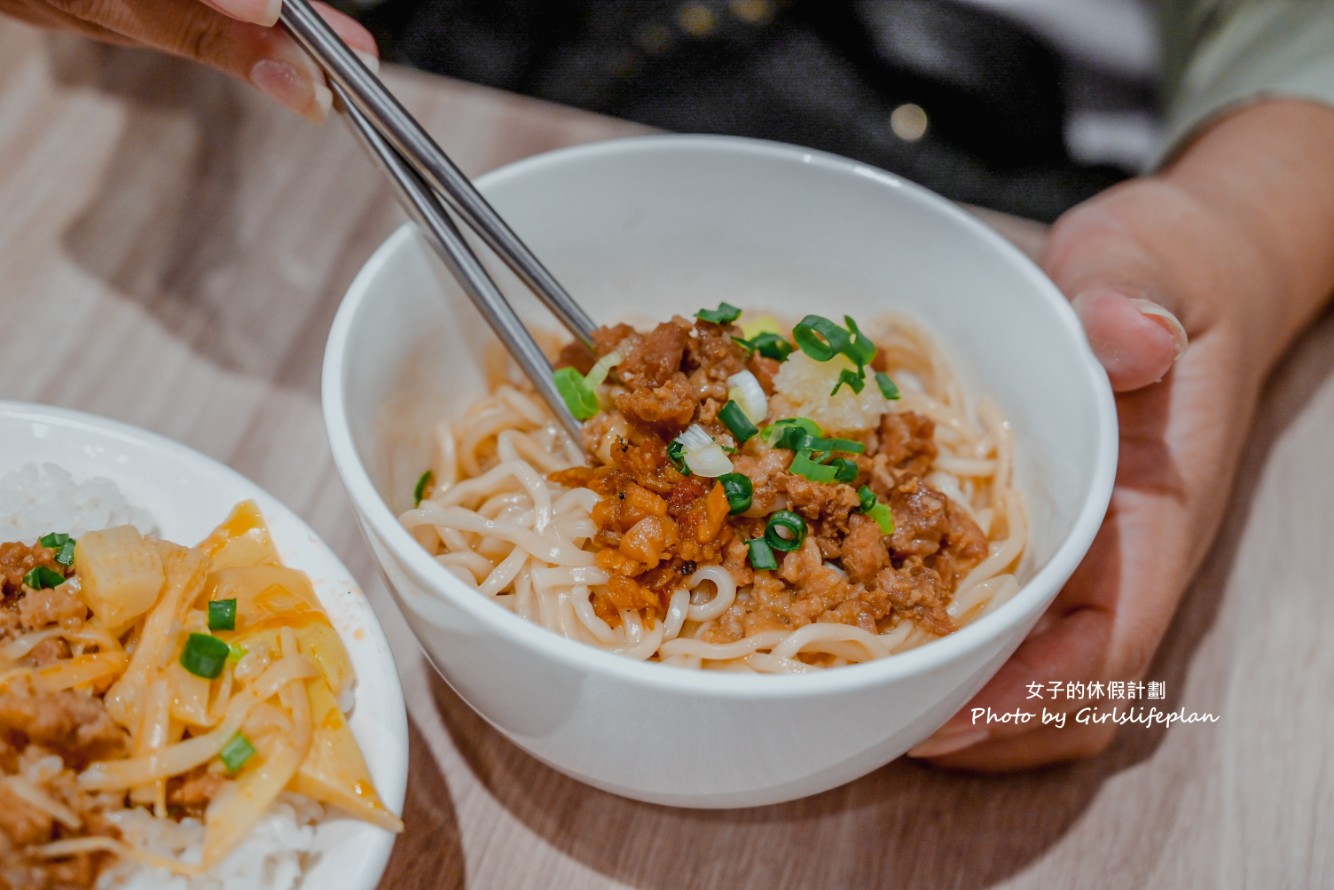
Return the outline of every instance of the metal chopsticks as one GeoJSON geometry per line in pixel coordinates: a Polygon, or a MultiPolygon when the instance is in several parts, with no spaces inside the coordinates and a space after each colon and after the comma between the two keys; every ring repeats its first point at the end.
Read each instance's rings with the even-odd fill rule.
{"type": "Polygon", "coordinates": [[[284,0],[280,21],[324,71],[345,116],[369,153],[382,164],[402,205],[427,234],[429,242],[575,442],[581,446],[581,426],[554,385],[550,363],[460,233],[448,210],[456,212],[556,316],[575,338],[589,346],[594,323],[503,220],[420,125],[343,42],[305,0],[284,0]]]}

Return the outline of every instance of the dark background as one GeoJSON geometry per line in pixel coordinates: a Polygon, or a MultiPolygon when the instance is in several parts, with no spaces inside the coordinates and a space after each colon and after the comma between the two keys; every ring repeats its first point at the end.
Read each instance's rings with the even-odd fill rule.
{"type": "Polygon", "coordinates": [[[1130,174],[1113,166],[1080,166],[1069,157],[1062,136],[1065,72],[1060,55],[1038,38],[1005,19],[945,0],[689,0],[683,3],[654,0],[389,0],[358,16],[376,34],[386,58],[426,70],[680,132],[705,132],[761,137],[828,150],[896,172],[949,197],[1045,221],[1130,174]],[[895,110],[910,103],[923,110],[927,127],[921,135],[891,125],[895,110]]]}

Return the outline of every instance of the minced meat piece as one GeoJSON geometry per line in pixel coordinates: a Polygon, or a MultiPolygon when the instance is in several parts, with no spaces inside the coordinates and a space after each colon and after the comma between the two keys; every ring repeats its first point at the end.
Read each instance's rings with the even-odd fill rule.
{"type": "Polygon", "coordinates": [[[16,682],[0,692],[0,731],[20,732],[29,742],[40,744],[63,756],[69,762],[83,763],[114,756],[123,752],[126,741],[126,734],[110,717],[101,700],[83,692],[68,690],[51,692],[32,690],[30,683],[16,682]]]}
{"type": "Polygon", "coordinates": [[[63,577],[66,573],[66,568],[53,560],[56,554],[52,549],[36,544],[29,545],[17,542],[0,543],[0,590],[6,600],[19,592],[24,586],[22,580],[25,575],[36,567],[41,566],[59,572],[63,577]]]}
{"type": "Polygon", "coordinates": [[[82,623],[87,617],[88,611],[82,600],[74,593],[71,585],[63,584],[56,587],[27,592],[18,602],[18,613],[23,631],[36,630],[55,625],[68,626],[82,623]]]}
{"type": "Polygon", "coordinates": [[[934,440],[934,420],[911,411],[886,413],[882,416],[879,431],[879,453],[883,454],[891,466],[910,475],[923,476],[927,474],[938,454],[938,448],[934,440]]]}

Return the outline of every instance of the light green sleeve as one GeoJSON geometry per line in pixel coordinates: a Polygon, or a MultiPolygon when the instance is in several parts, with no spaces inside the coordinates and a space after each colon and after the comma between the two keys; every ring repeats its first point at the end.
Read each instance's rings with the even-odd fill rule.
{"type": "Polygon", "coordinates": [[[1162,7],[1166,69],[1165,98],[1166,131],[1153,167],[1172,155],[1197,129],[1222,113],[1239,105],[1269,97],[1304,98],[1334,106],[1334,0],[1164,0],[1162,7]]]}

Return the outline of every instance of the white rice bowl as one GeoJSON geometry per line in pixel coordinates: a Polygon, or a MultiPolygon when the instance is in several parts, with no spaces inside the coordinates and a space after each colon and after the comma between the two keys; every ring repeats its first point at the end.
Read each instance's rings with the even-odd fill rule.
{"type": "MultiPolygon", "coordinates": [[[[0,541],[31,541],[52,531],[78,534],[127,523],[146,533],[190,545],[202,539],[243,499],[258,502],[284,563],[306,572],[352,660],[358,693],[349,721],[385,806],[400,813],[406,785],[407,743],[406,716],[396,670],[388,645],[363,594],[342,564],[297,517],[253,483],[185,447],[135,429],[74,412],[0,400],[0,541]]],[[[188,877],[122,860],[103,871],[96,886],[102,890],[288,890],[317,887],[321,890],[372,890],[379,880],[396,836],[303,796],[284,791],[233,853],[203,876],[188,877]]],[[[128,809],[113,816],[126,841],[144,850],[192,864],[201,860],[204,826],[198,819],[160,820],[144,809],[128,809]]]]}

